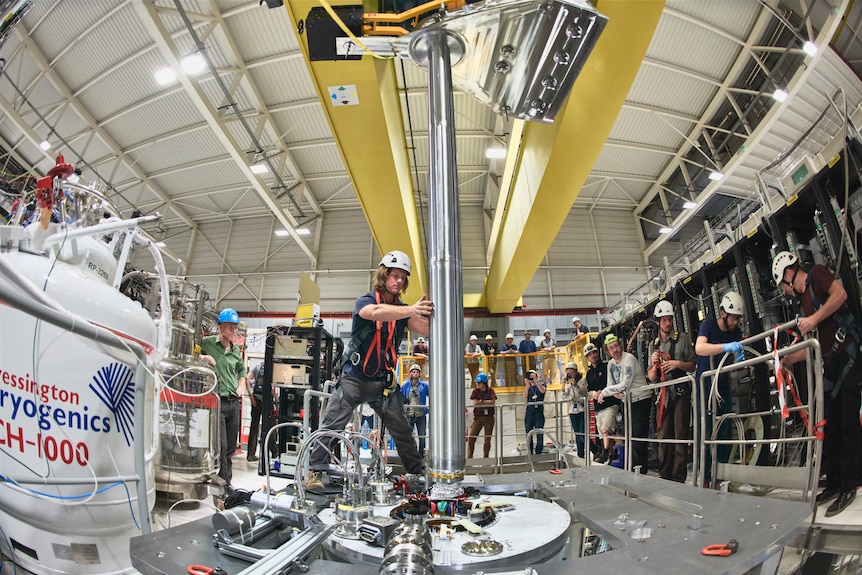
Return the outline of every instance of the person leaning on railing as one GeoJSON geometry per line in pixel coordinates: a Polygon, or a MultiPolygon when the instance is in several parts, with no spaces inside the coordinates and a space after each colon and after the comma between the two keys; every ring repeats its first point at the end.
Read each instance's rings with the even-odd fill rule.
{"type": "Polygon", "coordinates": [[[504,356],[503,363],[504,386],[514,388],[517,384],[517,360],[518,348],[513,341],[513,333],[506,334],[505,342],[500,348],[500,355],[504,356]]]}

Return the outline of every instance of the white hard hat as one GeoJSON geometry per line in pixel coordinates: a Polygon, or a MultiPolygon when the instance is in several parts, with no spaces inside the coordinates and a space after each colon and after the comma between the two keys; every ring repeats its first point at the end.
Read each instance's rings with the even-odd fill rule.
{"type": "Polygon", "coordinates": [[[412,364],[408,371],[411,371],[416,370],[421,372],[421,367],[417,364],[412,364]]]}
{"type": "Polygon", "coordinates": [[[578,316],[574,316],[572,319],[572,323],[578,322],[581,321],[579,317],[578,316]]]}
{"type": "Polygon", "coordinates": [[[546,328],[543,333],[544,334],[550,334],[551,332],[551,330],[546,328]]]}
{"type": "Polygon", "coordinates": [[[513,339],[514,337],[515,336],[511,333],[507,333],[506,335],[506,339],[513,339]]]}
{"type": "Polygon", "coordinates": [[[478,340],[478,337],[474,334],[470,336],[470,337],[471,342],[473,340],[478,340]]]}
{"type": "Polygon", "coordinates": [[[389,251],[382,259],[379,266],[384,266],[388,268],[396,268],[401,269],[406,272],[408,276],[410,275],[412,266],[409,257],[404,252],[398,251],[389,251]]]}
{"type": "Polygon", "coordinates": [[[674,314],[673,306],[670,302],[666,300],[662,300],[655,305],[654,312],[654,318],[668,317],[668,316],[672,317],[674,314]]]}
{"type": "Polygon", "coordinates": [[[577,370],[578,368],[577,364],[574,362],[568,362],[565,367],[565,369],[573,369],[577,370]]]}
{"type": "Polygon", "coordinates": [[[425,341],[426,340],[422,337],[420,337],[417,339],[417,343],[424,343],[425,341]]]}
{"type": "Polygon", "coordinates": [[[588,354],[598,350],[597,346],[592,343],[588,343],[584,348],[584,356],[586,357],[588,354]]]}
{"type": "Polygon", "coordinates": [[[772,263],[772,274],[775,284],[779,285],[783,279],[784,272],[788,266],[789,267],[795,264],[798,259],[794,254],[788,251],[782,251],[776,255],[772,263]]]}
{"type": "Polygon", "coordinates": [[[724,310],[727,314],[744,315],[744,304],[740,295],[734,291],[729,291],[722,298],[719,308],[724,310]]]}

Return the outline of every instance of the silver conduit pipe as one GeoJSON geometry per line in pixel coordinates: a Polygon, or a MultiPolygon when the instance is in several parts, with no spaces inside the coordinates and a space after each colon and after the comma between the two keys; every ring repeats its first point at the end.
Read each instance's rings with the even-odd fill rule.
{"type": "Polygon", "coordinates": [[[442,29],[432,29],[414,38],[410,45],[410,55],[414,62],[427,64],[429,79],[429,228],[430,234],[428,254],[430,295],[435,304],[435,312],[430,321],[430,337],[437,345],[429,360],[435,388],[434,399],[435,404],[429,432],[429,446],[430,458],[428,472],[432,482],[458,483],[463,479],[466,463],[466,447],[464,437],[465,398],[463,356],[464,343],[463,296],[454,111],[450,56],[464,50],[460,38],[442,29]]]}

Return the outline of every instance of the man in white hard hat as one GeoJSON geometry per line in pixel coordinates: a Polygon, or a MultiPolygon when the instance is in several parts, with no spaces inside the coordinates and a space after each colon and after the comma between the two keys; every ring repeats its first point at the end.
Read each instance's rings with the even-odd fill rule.
{"type": "MultiPolygon", "coordinates": [[[[701,373],[717,368],[725,354],[730,354],[725,359],[724,366],[732,363],[738,359],[744,359],[740,321],[744,312],[744,304],[740,294],[734,291],[730,291],[724,294],[720,302],[717,319],[708,318],[701,322],[695,346],[695,351],[697,355],[695,405],[700,406],[699,394],[704,393],[708,399],[713,379],[709,378],[701,384],[701,373]]],[[[714,418],[732,412],[732,402],[729,379],[729,375],[725,373],[718,378],[717,386],[718,398],[714,418]]],[[[718,462],[725,463],[729,460],[730,450],[729,445],[719,445],[716,450],[718,462]]],[[[730,426],[726,423],[719,428],[715,439],[730,439],[730,426]]],[[[712,436],[712,419],[711,406],[707,403],[706,437],[712,436]]],[[[705,463],[706,475],[705,480],[709,481],[711,477],[711,462],[710,449],[706,449],[705,463]]],[[[700,421],[699,415],[694,421],[700,421]]]]}
{"type": "MultiPolygon", "coordinates": [[[[319,429],[342,431],[351,419],[355,408],[364,403],[370,403],[381,421],[381,426],[388,429],[407,473],[420,474],[424,469],[424,461],[412,436],[412,431],[403,408],[404,399],[395,376],[398,349],[406,329],[423,336],[428,336],[430,319],[434,310],[433,303],[424,295],[411,306],[401,302],[401,296],[407,288],[412,265],[408,256],[399,250],[385,254],[377,269],[373,289],[356,300],[352,324],[350,342],[345,353],[345,361],[341,377],[327,404],[319,429]]],[[[333,451],[332,440],[323,439],[312,448],[305,485],[309,490],[323,490],[322,471],[328,469],[330,455],[333,451]]]]}
{"type": "MultiPolygon", "coordinates": [[[[826,424],[824,442],[824,454],[826,486],[816,497],[818,504],[834,500],[827,509],[825,515],[831,517],[841,512],[854,500],[860,472],[859,454],[862,431],[860,424],[860,382],[862,378],[862,363],[859,359],[858,321],[846,303],[848,293],[827,267],[818,264],[807,270],[801,268],[795,255],[786,250],[776,255],[772,265],[773,279],[785,295],[799,300],[803,314],[796,324],[803,335],[816,329],[823,360],[823,392],[826,424]]],[[[782,357],[782,368],[805,359],[805,349],[782,357]]]]}
{"type": "Polygon", "coordinates": [[[546,328],[543,333],[543,337],[538,346],[541,353],[542,366],[541,373],[546,385],[553,383],[557,375],[557,371],[556,342],[551,333],[550,329],[546,328]]]}
{"type": "Polygon", "coordinates": [[[412,354],[415,359],[415,363],[422,367],[423,375],[427,375],[426,365],[429,354],[429,347],[424,337],[418,337],[414,346],[413,345],[412,354]]]}
{"type": "Polygon", "coordinates": [[[579,316],[575,316],[572,318],[573,330],[573,334],[572,339],[574,340],[581,336],[586,334],[587,330],[582,325],[581,320],[579,316]]]}
{"type": "MultiPolygon", "coordinates": [[[[696,368],[696,357],[690,336],[686,333],[674,331],[674,307],[668,300],[662,300],[656,304],[653,313],[659,328],[659,334],[651,344],[650,366],[647,372],[647,379],[652,383],[668,381],[682,377],[696,368]]],[[[688,440],[691,411],[691,388],[688,382],[681,382],[672,386],[662,387],[659,393],[656,420],[656,435],[658,439],[688,440]]],[[[659,473],[661,478],[684,483],[687,475],[688,444],[682,443],[660,443],[659,448],[659,473]]]]}
{"type": "Polygon", "coordinates": [[[483,351],[485,355],[485,371],[489,377],[488,383],[489,387],[496,387],[497,383],[496,377],[497,369],[497,356],[499,353],[499,347],[498,343],[494,341],[494,336],[488,333],[485,337],[485,341],[482,345],[483,351]]]}
{"type": "Polygon", "coordinates": [[[503,357],[503,382],[504,387],[514,388],[517,384],[517,361],[518,347],[514,342],[514,335],[508,332],[505,337],[505,342],[500,348],[500,353],[503,357]]]}
{"type": "Polygon", "coordinates": [[[484,352],[480,344],[479,344],[477,335],[474,334],[470,336],[469,341],[465,348],[465,363],[470,374],[472,384],[475,388],[475,379],[481,369],[481,362],[484,356],[484,352]]]}
{"type": "Polygon", "coordinates": [[[428,404],[429,388],[428,383],[421,379],[421,367],[417,364],[412,364],[409,369],[409,378],[403,384],[401,390],[407,402],[405,407],[409,425],[416,431],[418,439],[418,447],[420,454],[424,454],[426,445],[428,404]]]}

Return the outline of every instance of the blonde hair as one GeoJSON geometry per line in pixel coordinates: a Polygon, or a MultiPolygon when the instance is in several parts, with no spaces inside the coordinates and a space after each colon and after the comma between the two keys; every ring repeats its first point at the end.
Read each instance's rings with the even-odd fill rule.
{"type": "MultiPolygon", "coordinates": [[[[391,273],[391,269],[381,264],[376,271],[373,287],[373,291],[380,291],[384,290],[386,281],[391,273]]],[[[406,292],[409,282],[409,275],[404,278],[403,286],[401,290],[401,295],[406,292]]]]}

